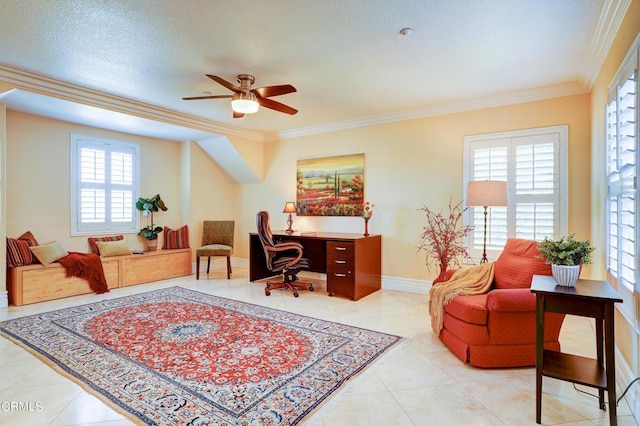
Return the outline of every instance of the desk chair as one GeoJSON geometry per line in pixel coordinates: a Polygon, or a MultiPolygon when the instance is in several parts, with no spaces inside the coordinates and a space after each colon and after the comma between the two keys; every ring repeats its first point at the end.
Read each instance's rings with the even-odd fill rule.
{"type": "Polygon", "coordinates": [[[274,244],[273,237],[269,223],[269,214],[265,211],[260,211],[257,215],[256,219],[257,223],[257,232],[265,254],[267,268],[274,273],[282,274],[283,278],[282,281],[270,281],[266,283],[265,292],[266,297],[270,295],[271,290],[280,288],[284,288],[293,292],[294,298],[299,296],[297,289],[302,288],[310,291],[314,290],[312,283],[298,282],[297,273],[302,269],[307,269],[311,266],[309,259],[303,257],[303,248],[301,244],[296,242],[290,241],[274,244]]]}
{"type": "Polygon", "coordinates": [[[203,225],[202,246],[196,250],[196,279],[199,280],[200,268],[200,257],[207,257],[207,274],[209,274],[211,257],[216,256],[225,256],[227,261],[227,280],[232,272],[230,258],[233,252],[234,230],[235,222],[231,220],[223,221],[216,221],[204,220],[203,225]]]}

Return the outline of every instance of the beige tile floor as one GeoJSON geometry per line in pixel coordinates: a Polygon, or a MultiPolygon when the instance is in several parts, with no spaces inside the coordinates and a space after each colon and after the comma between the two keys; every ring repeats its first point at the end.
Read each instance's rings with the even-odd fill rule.
{"type": "MultiPolygon", "coordinates": [[[[269,297],[264,296],[261,284],[248,283],[246,271],[236,268],[231,281],[226,280],[222,271],[216,271],[196,282],[194,276],[119,289],[104,295],[86,295],[16,308],[0,309],[0,320],[8,319],[129,294],[177,285],[216,295],[343,323],[404,336],[405,340],[357,377],[352,380],[303,424],[310,426],[397,425],[535,425],[535,370],[531,368],[486,370],[464,365],[448,351],[430,330],[426,296],[386,290],[377,292],[356,302],[341,298],[327,296],[323,283],[316,282],[317,292],[301,292],[299,299],[286,292],[276,291],[269,297]]],[[[4,338],[0,338],[0,426],[75,425],[117,426],[133,424],[83,390],[80,386],[56,373],[33,356],[4,338]],[[21,411],[7,410],[6,402],[27,401],[41,404],[41,410],[21,411]]],[[[577,392],[570,383],[544,378],[543,424],[581,426],[608,425],[608,413],[597,409],[597,399],[577,392]]],[[[567,316],[562,330],[561,342],[565,351],[591,356],[595,353],[592,325],[588,319],[567,316]]],[[[618,408],[618,425],[637,425],[624,398],[618,408]]],[[[592,394],[594,389],[580,387],[592,394]]]]}

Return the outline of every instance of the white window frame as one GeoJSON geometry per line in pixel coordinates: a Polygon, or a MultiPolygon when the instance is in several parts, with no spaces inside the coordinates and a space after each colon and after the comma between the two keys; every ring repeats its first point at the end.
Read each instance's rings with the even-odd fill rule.
{"type": "MultiPolygon", "coordinates": [[[[625,302],[617,306],[620,310],[636,327],[640,326],[640,270],[638,266],[640,250],[640,203],[638,191],[638,176],[640,172],[640,107],[640,45],[640,36],[639,34],[622,62],[608,88],[608,97],[604,112],[605,120],[605,139],[607,154],[604,159],[605,181],[607,185],[607,191],[605,203],[606,228],[605,239],[606,252],[605,259],[605,266],[607,274],[607,280],[617,291],[625,302]],[[634,225],[635,241],[634,247],[635,253],[634,259],[630,262],[634,269],[631,287],[618,280],[623,263],[622,246],[621,248],[622,238],[615,244],[618,249],[615,257],[617,261],[616,270],[611,269],[611,254],[612,246],[610,224],[615,223],[619,224],[617,235],[621,235],[620,227],[622,221],[618,218],[614,223],[608,208],[610,197],[619,196],[628,191],[628,182],[624,182],[622,178],[617,185],[611,185],[609,181],[609,142],[607,110],[613,101],[618,101],[618,89],[635,73],[636,86],[635,103],[635,166],[632,170],[634,174],[631,191],[635,199],[635,221],[634,225]]],[[[616,129],[616,147],[618,147],[618,129],[616,129]]],[[[620,113],[616,107],[616,116],[620,113]]],[[[618,125],[618,118],[615,123],[618,125]]]]}
{"type": "MultiPolygon", "coordinates": [[[[515,139],[542,137],[546,135],[553,135],[558,142],[556,152],[558,160],[555,172],[558,178],[557,191],[553,201],[557,208],[557,214],[554,220],[554,238],[567,234],[568,224],[568,125],[561,125],[520,130],[464,136],[463,181],[463,200],[466,200],[468,182],[475,180],[473,174],[473,151],[478,148],[489,147],[507,147],[507,186],[509,205],[506,209],[507,223],[506,238],[495,238],[499,240],[516,237],[516,228],[515,205],[516,201],[515,170],[512,166],[515,162],[515,139]]],[[[463,215],[463,225],[475,225],[474,231],[463,241],[473,261],[478,263],[482,256],[482,245],[474,247],[475,233],[484,234],[484,223],[474,224],[473,217],[474,209],[484,209],[480,207],[469,207],[463,215]]],[[[491,207],[489,207],[487,234],[487,253],[489,260],[496,260],[503,248],[490,243],[491,239],[491,207]]],[[[519,194],[518,198],[521,202],[527,197],[519,194]]],[[[505,230],[497,231],[504,235],[505,230]]],[[[497,211],[500,207],[493,207],[497,211]]]]}
{"type": "Polygon", "coordinates": [[[70,169],[71,197],[71,236],[102,235],[117,233],[138,233],[140,220],[135,207],[135,203],[139,196],[140,156],[140,145],[120,141],[77,134],[71,134],[70,143],[71,165],[70,169]],[[80,216],[80,191],[82,186],[80,180],[80,151],[86,147],[104,149],[107,159],[112,152],[119,152],[134,153],[132,184],[128,186],[133,192],[132,196],[133,202],[133,215],[131,222],[112,222],[111,217],[111,212],[108,206],[111,198],[110,193],[112,187],[108,177],[111,171],[107,170],[107,180],[105,186],[107,205],[105,222],[95,223],[81,223],[80,216]]]}

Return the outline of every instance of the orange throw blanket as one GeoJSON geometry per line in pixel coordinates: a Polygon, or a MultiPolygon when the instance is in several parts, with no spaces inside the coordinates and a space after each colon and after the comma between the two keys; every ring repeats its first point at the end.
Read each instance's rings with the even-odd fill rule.
{"type": "Polygon", "coordinates": [[[455,297],[459,295],[467,295],[484,294],[490,289],[494,276],[494,270],[495,262],[490,262],[466,268],[457,270],[449,280],[432,286],[429,292],[430,297],[429,304],[429,311],[431,318],[431,324],[433,333],[438,337],[443,326],[444,316],[444,307],[455,297]]]}
{"type": "Polygon", "coordinates": [[[67,277],[76,277],[84,279],[88,281],[90,289],[98,294],[109,292],[109,290],[101,261],[98,255],[91,253],[69,252],[69,255],[62,258],[57,261],[67,270],[67,277]]]}

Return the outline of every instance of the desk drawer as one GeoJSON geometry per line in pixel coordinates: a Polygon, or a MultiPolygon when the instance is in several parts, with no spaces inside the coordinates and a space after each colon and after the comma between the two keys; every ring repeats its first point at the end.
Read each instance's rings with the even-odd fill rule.
{"type": "Polygon", "coordinates": [[[341,258],[350,257],[352,258],[354,254],[354,245],[352,242],[336,241],[327,241],[327,253],[328,259],[341,258]]]}
{"type": "Polygon", "coordinates": [[[335,241],[329,241],[327,244],[327,275],[333,275],[337,273],[343,274],[347,273],[351,275],[354,270],[354,243],[335,241]]]}
{"type": "Polygon", "coordinates": [[[334,241],[329,241],[327,244],[327,290],[330,295],[336,294],[348,297],[354,299],[355,269],[354,253],[355,251],[354,244],[350,242],[334,241]]]}

